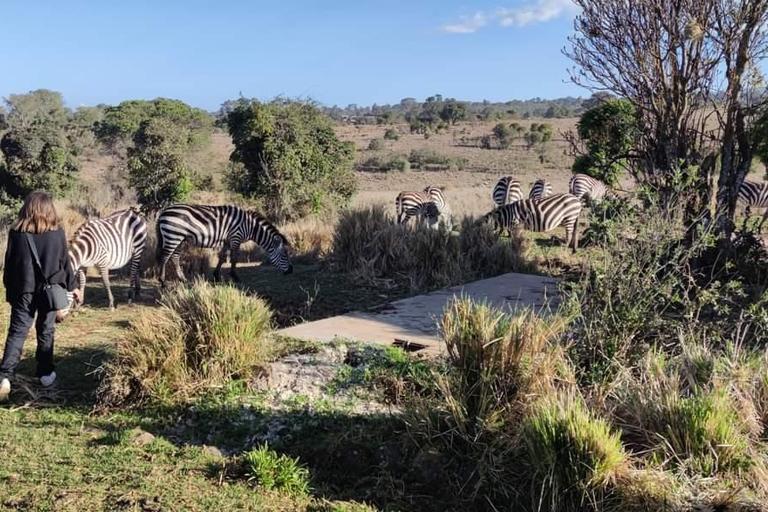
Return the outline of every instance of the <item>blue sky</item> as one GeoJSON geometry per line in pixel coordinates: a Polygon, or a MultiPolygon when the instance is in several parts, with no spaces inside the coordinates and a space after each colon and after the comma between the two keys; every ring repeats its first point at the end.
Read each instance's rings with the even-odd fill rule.
{"type": "Polygon", "coordinates": [[[299,0],[267,1],[225,0],[158,0],[112,1],[4,0],[0,25],[0,97],[43,87],[61,91],[70,107],[162,96],[181,99],[195,106],[213,110],[223,101],[241,94],[266,99],[276,96],[309,97],[328,105],[393,103],[408,95],[421,99],[436,93],[467,100],[502,100],[589,94],[566,80],[569,62],[560,52],[571,32],[575,9],[569,0],[391,0],[387,2],[363,0],[299,0]]]}

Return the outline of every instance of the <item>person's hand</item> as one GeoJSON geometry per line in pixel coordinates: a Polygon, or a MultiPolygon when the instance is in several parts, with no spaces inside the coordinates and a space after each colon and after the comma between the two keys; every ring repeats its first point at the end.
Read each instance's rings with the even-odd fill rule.
{"type": "Polygon", "coordinates": [[[78,304],[82,303],[82,299],[83,295],[82,290],[78,288],[77,288],[72,292],[75,300],[78,304]]]}

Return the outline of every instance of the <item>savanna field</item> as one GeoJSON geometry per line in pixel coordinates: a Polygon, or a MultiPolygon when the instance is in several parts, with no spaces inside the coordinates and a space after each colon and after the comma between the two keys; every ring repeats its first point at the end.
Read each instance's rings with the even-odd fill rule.
{"type": "MultiPolygon", "coordinates": [[[[578,118],[500,112],[494,120],[454,121],[429,129],[396,119],[376,125],[348,119],[328,120],[315,111],[278,103],[275,108],[296,109],[304,121],[331,128],[317,169],[333,168],[324,155],[349,154],[349,176],[330,178],[319,173],[294,190],[248,181],[250,168],[229,155],[257,151],[308,158],[240,135],[236,117],[200,136],[194,122],[105,123],[103,113],[79,111],[94,132],[67,127],[68,138],[77,139],[77,178],[56,196],[62,226],[71,238],[83,222],[157,199],[160,192],[149,185],[169,180],[172,194],[190,204],[235,204],[270,217],[289,243],[293,272],[285,275],[267,262],[268,254],[251,242],[242,246],[237,281],[229,280],[226,262],[221,283],[212,280],[217,251],[187,247],[180,260],[189,282],[180,284],[169,265],[170,285],[162,291],[157,281],[155,211],[148,213],[149,237],[141,265],[142,296],[128,304],[129,270],[111,271],[116,308],[110,311],[103,281],[94,268],[89,270],[84,301],[56,329],[57,386],[44,390],[34,379],[34,333],[29,336],[10,402],[0,407],[0,510],[304,510],[308,511],[443,510],[609,511],[764,510],[768,491],[768,293],[768,256],[755,220],[738,207],[732,257],[720,261],[712,223],[688,237],[684,190],[661,201],[625,172],[616,173],[612,197],[587,203],[578,220],[579,251],[571,253],[562,227],[542,233],[520,228],[501,234],[481,218],[494,209],[493,188],[502,176],[520,181],[525,198],[536,179],[548,180],[555,194],[566,193],[578,153],[592,141],[577,131],[578,118]],[[353,311],[377,309],[394,300],[510,272],[559,277],[559,306],[543,312],[501,310],[457,296],[435,320],[444,354],[433,359],[386,345],[371,346],[342,338],[326,345],[279,336],[276,329],[353,311]],[[422,190],[429,185],[440,187],[453,215],[453,229],[395,225],[395,197],[403,190],[422,190]],[[340,193],[350,179],[356,184],[345,205],[340,193]]],[[[756,157],[746,178],[762,182],[765,168],[756,157]]],[[[0,304],[0,332],[8,328],[10,306],[0,304]]]]}

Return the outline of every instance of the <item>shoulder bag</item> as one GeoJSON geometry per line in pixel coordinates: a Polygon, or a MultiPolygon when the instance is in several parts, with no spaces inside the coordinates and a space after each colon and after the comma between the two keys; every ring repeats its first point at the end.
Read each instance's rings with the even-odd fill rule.
{"type": "Polygon", "coordinates": [[[69,305],[66,289],[58,284],[51,285],[48,279],[45,275],[39,257],[36,246],[30,234],[25,233],[29,247],[34,259],[35,264],[44,282],[43,289],[38,298],[49,311],[66,309],[69,305]]]}

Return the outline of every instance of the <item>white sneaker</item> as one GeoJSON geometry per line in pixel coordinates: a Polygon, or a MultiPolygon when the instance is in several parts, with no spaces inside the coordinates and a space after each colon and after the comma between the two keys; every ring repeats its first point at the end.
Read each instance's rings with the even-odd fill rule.
{"type": "Polygon", "coordinates": [[[3,378],[0,384],[0,402],[5,402],[8,398],[10,394],[11,390],[11,385],[9,379],[3,378]]]}
{"type": "Polygon", "coordinates": [[[40,381],[43,387],[48,387],[52,385],[56,380],[56,375],[55,371],[50,374],[45,376],[40,377],[40,381]]]}

